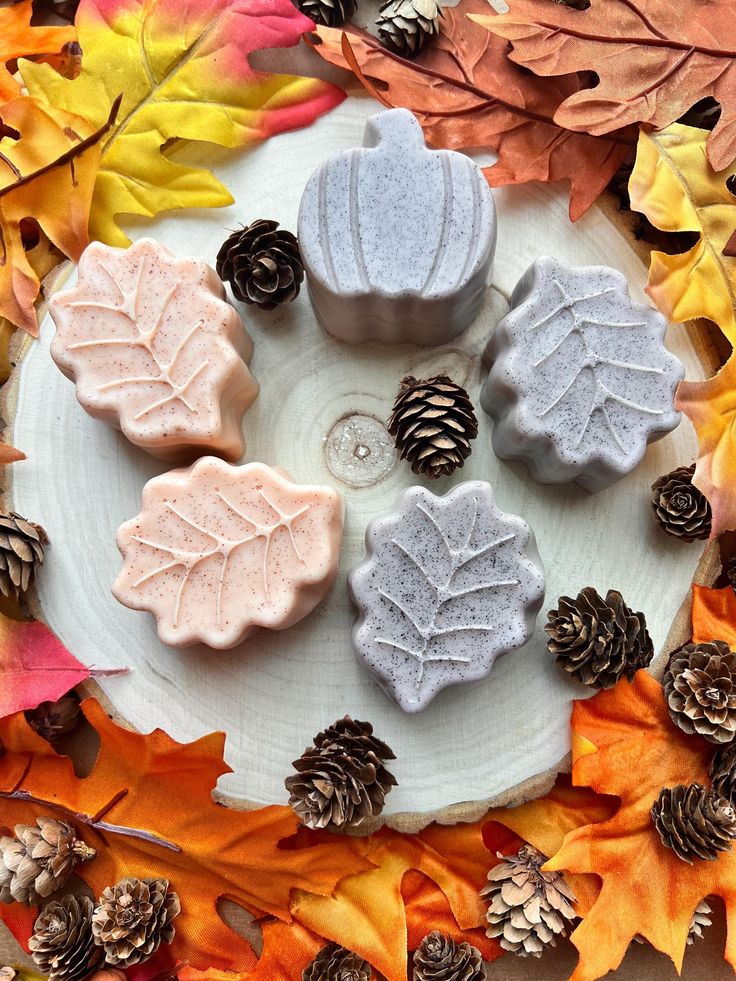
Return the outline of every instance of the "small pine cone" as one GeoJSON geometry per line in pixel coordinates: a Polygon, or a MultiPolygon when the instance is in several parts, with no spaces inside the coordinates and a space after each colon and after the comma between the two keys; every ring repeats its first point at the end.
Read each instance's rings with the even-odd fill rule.
{"type": "Polygon", "coordinates": [[[736,812],[731,804],[712,790],[695,783],[663,789],[651,809],[651,817],[664,845],[674,851],[680,859],[690,864],[696,859],[715,860],[720,852],[730,850],[732,841],[736,836],[736,812]]]}
{"type": "Polygon", "coordinates": [[[722,746],[716,751],[711,764],[710,773],[712,789],[736,807],[736,741],[728,745],[722,746]]]}
{"type": "Polygon", "coordinates": [[[70,824],[45,816],[39,816],[35,825],[17,825],[14,830],[15,837],[0,837],[0,902],[5,903],[16,901],[31,906],[39,905],[42,899],[48,897],[66,883],[78,863],[94,858],[97,852],[76,836],[76,831],[70,824]]]}
{"type": "Polygon", "coordinates": [[[43,564],[45,547],[49,541],[45,531],[41,526],[27,520],[14,512],[6,513],[0,512],[0,591],[5,596],[19,597],[27,591],[34,577],[36,567],[43,564]]]}
{"type": "Polygon", "coordinates": [[[736,556],[732,556],[728,560],[724,571],[729,584],[734,591],[736,591],[736,556]]]}
{"type": "Polygon", "coordinates": [[[486,976],[481,952],[475,947],[466,942],[457,943],[451,938],[436,930],[424,937],[413,958],[413,981],[484,981],[486,976]]]}
{"type": "Polygon", "coordinates": [[[359,955],[335,943],[329,943],[320,950],[314,959],[304,970],[302,976],[302,981],[370,981],[372,973],[370,965],[359,955]]]}
{"type": "Polygon", "coordinates": [[[34,961],[44,974],[48,975],[50,981],[80,981],[104,963],[104,952],[95,944],[92,931],[93,900],[86,896],[65,895],[59,900],[53,900],[46,904],[35,922],[33,934],[29,941],[29,947],[34,961]]]}
{"type": "Polygon", "coordinates": [[[702,493],[692,482],[695,469],[695,464],[687,467],[680,467],[658,478],[651,487],[651,501],[654,515],[660,528],[669,535],[687,542],[707,539],[711,534],[712,514],[710,505],[702,493]]]}
{"type": "Polygon", "coordinates": [[[354,15],[357,5],[357,0],[296,0],[296,4],[299,10],[317,24],[332,27],[341,27],[354,15]]]}
{"type": "Polygon", "coordinates": [[[425,380],[418,380],[412,376],[406,376],[402,381],[388,424],[389,433],[393,436],[401,457],[408,460],[414,473],[434,479],[454,472],[471,453],[470,441],[476,438],[478,433],[477,419],[467,392],[444,374],[425,380]]]}
{"type": "Polygon", "coordinates": [[[488,925],[487,936],[500,939],[501,948],[523,956],[540,957],[547,946],[555,946],[557,937],[566,935],[567,926],[575,917],[573,906],[575,896],[560,872],[543,872],[540,867],[547,861],[546,857],[531,845],[524,845],[515,856],[497,855],[503,860],[488,872],[488,885],[481,891],[481,897],[490,902],[487,914],[488,925]]]}
{"type": "Polygon", "coordinates": [[[278,221],[259,219],[240,230],[232,233],[222,245],[216,259],[216,270],[221,279],[229,282],[236,299],[269,310],[280,304],[294,300],[299,293],[304,274],[297,238],[290,232],[278,227],[278,221]]]}
{"type": "Polygon", "coordinates": [[[285,786],[290,795],[289,804],[308,828],[345,828],[358,826],[367,818],[379,815],[383,809],[386,795],[398,782],[383,763],[396,758],[391,749],[374,735],[372,726],[366,722],[355,721],[347,716],[313,738],[314,746],[306,748],[302,756],[292,764],[298,773],[286,777],[285,786]]]}
{"type": "Polygon", "coordinates": [[[736,736],[736,656],[725,642],[717,640],[703,643],[686,645],[672,656],[662,682],[671,718],[678,727],[688,734],[697,733],[710,742],[717,744],[730,743],[736,736]]]}
{"type": "Polygon", "coordinates": [[[50,742],[73,731],[76,727],[80,717],[80,699],[73,690],[56,701],[43,701],[37,708],[26,711],[25,716],[28,723],[35,732],[43,738],[50,742]]]}
{"type": "Polygon", "coordinates": [[[434,0],[388,0],[380,8],[376,23],[378,37],[385,47],[406,58],[415,57],[431,37],[439,33],[439,20],[442,15],[440,5],[434,0]]]}
{"type": "Polygon", "coordinates": [[[612,688],[623,676],[631,681],[637,670],[648,666],[653,656],[653,645],[647,629],[644,614],[631,611],[617,590],[609,590],[604,600],[593,587],[585,587],[575,599],[563,595],[558,601],[558,608],[550,611],[545,629],[549,637],[547,645],[549,651],[566,671],[584,684],[597,689],[612,688]]]}
{"type": "Polygon", "coordinates": [[[92,927],[95,943],[104,948],[105,960],[108,965],[128,968],[146,961],[155,954],[161,943],[169,944],[174,940],[175,930],[171,921],[179,914],[181,908],[177,894],[168,891],[169,883],[166,879],[148,878],[142,880],[132,877],[128,877],[105,889],[101,896],[92,918],[92,927]]]}

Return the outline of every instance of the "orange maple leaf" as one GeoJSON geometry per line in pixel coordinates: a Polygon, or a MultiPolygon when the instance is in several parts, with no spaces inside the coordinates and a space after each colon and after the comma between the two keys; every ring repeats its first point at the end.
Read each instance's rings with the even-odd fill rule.
{"type": "Polygon", "coordinates": [[[76,30],[71,26],[31,26],[31,19],[33,12],[33,0],[22,0],[13,5],[0,8],[0,104],[20,94],[21,86],[7,68],[8,62],[24,57],[39,55],[58,54],[66,43],[77,40],[76,30]]]}
{"type": "Polygon", "coordinates": [[[273,806],[247,812],[221,807],[210,796],[219,776],[230,771],[222,758],[224,734],[215,732],[189,744],[180,745],[159,729],[142,735],[115,724],[93,698],[83,702],[83,712],[100,736],[100,749],[91,773],[80,780],[75,774],[70,760],[58,754],[28,726],[22,714],[0,721],[0,738],[6,751],[0,759],[0,824],[10,826],[44,813],[70,816],[99,854],[78,871],[96,895],[125,875],[164,877],[181,899],[182,911],[177,920],[171,956],[196,968],[223,968],[241,971],[254,966],[257,960],[248,942],[230,929],[217,914],[217,901],[224,896],[258,915],[267,913],[286,922],[291,891],[297,888],[328,897],[341,877],[370,868],[370,862],[360,856],[354,839],[311,833],[303,842],[293,841],[298,820],[288,807],[273,806]]]}
{"type": "Polygon", "coordinates": [[[597,793],[617,796],[621,802],[612,818],[571,831],[545,868],[600,876],[601,891],[571,938],[581,955],[571,981],[594,981],[619,966],[632,939],[639,934],[672,959],[677,969],[681,968],[691,916],[699,901],[712,894],[723,898],[729,925],[726,958],[732,966],[736,965],[736,852],[725,853],[715,862],[684,863],[662,844],[649,812],[661,788],[695,781],[707,784],[712,748],[701,737],[684,735],[670,720],[661,685],[645,671],[639,671],[631,684],[623,682],[589,700],[575,702],[571,725],[577,741],[573,749],[573,783],[593,788],[597,793]]]}
{"type": "Polygon", "coordinates": [[[717,589],[693,583],[692,592],[693,599],[692,616],[692,639],[695,644],[715,640],[722,640],[729,644],[732,648],[736,648],[736,594],[731,586],[717,589]]]}

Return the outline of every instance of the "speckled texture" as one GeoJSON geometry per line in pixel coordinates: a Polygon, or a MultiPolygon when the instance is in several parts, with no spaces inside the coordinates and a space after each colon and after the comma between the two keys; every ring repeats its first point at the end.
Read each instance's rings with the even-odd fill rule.
{"type": "Polygon", "coordinates": [[[533,534],[521,517],[504,513],[496,505],[489,483],[467,480],[442,497],[416,485],[403,492],[393,513],[370,523],[366,536],[367,560],[350,573],[349,588],[359,612],[352,634],[356,656],[405,712],[418,712],[427,706],[443,687],[486,677],[499,654],[521,647],[530,637],[544,597],[544,573],[533,534]]]}
{"type": "Polygon", "coordinates": [[[641,462],[648,444],[676,428],[681,418],[673,406],[676,387],[685,374],[681,362],[664,347],[667,322],[657,311],[631,300],[625,278],[618,271],[604,266],[572,268],[552,258],[540,258],[528,269],[513,291],[510,312],[501,320],[488,342],[483,361],[490,370],[481,392],[482,407],[494,418],[493,449],[500,458],[524,461],[534,479],[542,483],[574,482],[594,493],[620,480],[641,462]]]}
{"type": "Polygon", "coordinates": [[[165,247],[150,239],[141,239],[127,249],[113,248],[96,242],[87,247],[80,260],[77,284],[53,297],[49,305],[57,330],[51,346],[52,357],[65,375],[76,382],[77,399],[89,414],[119,429],[132,442],[154,455],[173,462],[188,462],[207,451],[234,460],[244,455],[245,443],[240,424],[243,413],[258,395],[258,386],[247,367],[254,347],[236,310],[224,300],[224,288],[217,274],[199,258],[175,258],[165,247]]]}
{"type": "Polygon", "coordinates": [[[447,342],[464,330],[476,316],[490,273],[496,238],[496,216],[491,191],[480,170],[468,157],[450,150],[427,150],[419,123],[407,109],[394,109],[371,116],[366,125],[364,147],[337,153],[320,166],[307,183],[300,206],[298,235],[312,302],[319,321],[328,332],[347,342],[379,341],[431,345],[447,342]]]}
{"type": "Polygon", "coordinates": [[[143,489],[141,513],[118,528],[117,543],[125,562],[113,586],[113,594],[125,606],[155,614],[160,640],[175,647],[203,643],[219,649],[231,648],[262,627],[282,631],[305,617],[327,595],[337,572],[343,527],[342,495],[327,486],[295,484],[285,473],[255,462],[237,468],[213,457],[203,457],[194,464],[151,479],[143,489]]]}

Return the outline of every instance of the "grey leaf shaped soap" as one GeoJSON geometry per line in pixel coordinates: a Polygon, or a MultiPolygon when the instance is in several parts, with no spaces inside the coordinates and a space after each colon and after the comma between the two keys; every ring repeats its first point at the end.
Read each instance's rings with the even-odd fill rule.
{"type": "Polygon", "coordinates": [[[441,497],[418,485],[403,492],[393,513],[371,522],[366,533],[367,559],[349,575],[349,589],[359,612],[352,634],[356,656],[405,712],[419,712],[446,686],[480,679],[488,675],[497,655],[522,646],[530,637],[544,597],[545,577],[533,534],[521,517],[502,512],[496,505],[489,483],[468,480],[441,497]]]}
{"type": "Polygon", "coordinates": [[[540,258],[528,269],[513,291],[510,312],[499,322],[488,343],[483,361],[490,370],[481,392],[482,407],[494,418],[493,447],[498,457],[524,461],[534,479],[542,483],[574,482],[593,493],[613,484],[639,465],[648,444],[676,428],[681,417],[674,407],[675,389],[685,374],[682,364],[663,344],[668,321],[654,309],[632,301],[624,275],[608,267],[571,268],[552,258],[540,258]]]}
{"type": "Polygon", "coordinates": [[[496,217],[491,191],[479,168],[467,156],[450,150],[427,150],[419,123],[407,109],[393,109],[373,115],[366,124],[364,147],[340,152],[328,158],[309,179],[300,204],[298,236],[312,303],[321,325],[336,337],[347,342],[377,341],[434,345],[447,342],[463,331],[477,315],[490,274],[496,239],[496,217]]]}

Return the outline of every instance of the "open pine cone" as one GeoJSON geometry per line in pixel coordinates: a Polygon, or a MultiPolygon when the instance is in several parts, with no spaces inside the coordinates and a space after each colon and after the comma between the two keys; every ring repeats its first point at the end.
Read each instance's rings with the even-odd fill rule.
{"type": "Polygon", "coordinates": [[[20,596],[27,591],[33,579],[37,567],[43,564],[45,547],[48,543],[48,538],[44,529],[14,512],[6,513],[0,512],[0,591],[5,596],[20,596]]]}
{"type": "Polygon", "coordinates": [[[679,728],[689,734],[697,733],[712,743],[721,744],[730,743],[736,736],[736,656],[725,642],[717,640],[705,643],[687,645],[673,655],[662,681],[671,718],[679,728]]]}
{"type": "Polygon", "coordinates": [[[232,233],[222,245],[216,259],[216,270],[221,279],[230,283],[234,296],[239,300],[269,310],[280,304],[292,301],[299,293],[304,274],[297,238],[290,232],[279,228],[277,221],[260,219],[240,230],[232,233]]]}
{"type": "Polygon", "coordinates": [[[68,823],[45,816],[39,816],[35,825],[17,825],[14,830],[15,837],[0,837],[0,902],[6,903],[16,901],[31,906],[38,905],[67,882],[77,863],[95,858],[96,852],[82,840],[77,838],[75,829],[68,823]]]}
{"type": "Polygon", "coordinates": [[[53,900],[46,904],[34,925],[34,931],[29,941],[29,946],[34,962],[51,981],[80,981],[101,966],[104,960],[104,952],[95,944],[92,932],[92,917],[94,904],[90,897],[67,895],[57,901],[53,900]]]}
{"type": "Polygon", "coordinates": [[[651,501],[654,514],[660,528],[670,536],[679,538],[686,542],[708,539],[711,531],[712,515],[710,504],[702,493],[692,482],[695,469],[695,464],[687,467],[680,467],[658,478],[651,487],[651,501]]]}
{"type": "Polygon", "coordinates": [[[715,860],[720,852],[729,850],[736,835],[736,812],[731,804],[712,790],[695,783],[663,789],[651,809],[651,817],[664,845],[672,849],[682,861],[692,864],[694,859],[715,860]]]}
{"type": "Polygon", "coordinates": [[[471,450],[470,441],[477,437],[478,429],[477,419],[467,392],[444,374],[420,381],[410,375],[403,379],[388,424],[388,431],[394,438],[402,460],[407,458],[413,472],[433,479],[450,474],[463,465],[471,450]]]}
{"type": "Polygon", "coordinates": [[[357,5],[357,0],[297,0],[298,9],[317,24],[332,27],[341,27],[354,15],[357,5]]]}
{"type": "Polygon", "coordinates": [[[381,6],[376,22],[377,34],[385,47],[406,58],[415,57],[431,37],[439,33],[439,19],[442,11],[436,0],[389,0],[381,6]]]}
{"type": "Polygon", "coordinates": [[[95,942],[103,948],[107,964],[127,968],[147,961],[158,949],[161,943],[171,944],[176,931],[171,921],[179,914],[181,908],[177,894],[168,890],[168,880],[153,878],[140,879],[128,877],[105,889],[93,914],[92,926],[95,942]]]}
{"type": "Polygon", "coordinates": [[[630,681],[638,669],[648,666],[655,652],[647,629],[644,614],[631,611],[617,590],[609,590],[604,600],[593,587],[585,587],[575,599],[563,595],[558,601],[558,608],[550,611],[545,629],[549,637],[547,646],[562,668],[575,678],[588,686],[601,689],[611,688],[624,676],[630,681]]]}
{"type": "Polygon", "coordinates": [[[497,855],[502,861],[488,872],[488,885],[481,891],[481,897],[490,903],[487,914],[488,925],[487,936],[498,939],[502,948],[522,956],[540,957],[547,946],[555,946],[557,937],[566,935],[567,928],[576,915],[572,905],[576,898],[560,872],[542,872],[541,867],[548,859],[531,845],[523,845],[515,856],[497,855]]]}
{"type": "Polygon", "coordinates": [[[711,764],[710,773],[712,789],[736,807],[736,742],[721,747],[716,751],[711,764]]]}
{"type": "Polygon", "coordinates": [[[313,738],[314,746],[306,748],[302,756],[292,764],[298,773],[286,777],[285,785],[290,794],[289,804],[308,828],[341,828],[358,826],[367,818],[377,816],[383,809],[386,795],[398,782],[384,765],[385,760],[396,759],[391,749],[374,735],[372,727],[368,722],[355,721],[347,716],[313,738]]]}
{"type": "Polygon", "coordinates": [[[372,972],[370,965],[359,955],[335,943],[329,943],[319,951],[314,959],[303,972],[301,981],[370,981],[372,972]]]}
{"type": "Polygon", "coordinates": [[[466,942],[457,943],[451,938],[436,930],[424,937],[413,958],[413,981],[484,981],[486,976],[482,955],[478,949],[466,942]]]}

